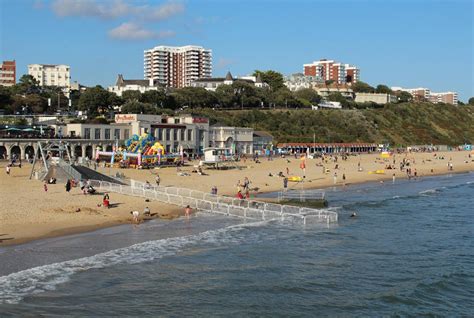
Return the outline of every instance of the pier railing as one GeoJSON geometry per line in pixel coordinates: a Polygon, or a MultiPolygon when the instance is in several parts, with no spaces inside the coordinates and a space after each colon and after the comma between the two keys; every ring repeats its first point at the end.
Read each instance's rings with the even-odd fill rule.
{"type": "Polygon", "coordinates": [[[194,209],[216,214],[227,215],[244,218],[268,220],[269,219],[287,219],[305,224],[310,223],[337,223],[338,219],[338,214],[335,210],[330,208],[322,209],[316,209],[285,205],[254,200],[247,200],[218,195],[211,194],[200,191],[184,188],[156,186],[147,183],[131,180],[131,185],[122,185],[103,181],[91,180],[91,185],[104,191],[119,193],[126,195],[142,197],[152,200],[184,207],[189,206],[194,209]]]}

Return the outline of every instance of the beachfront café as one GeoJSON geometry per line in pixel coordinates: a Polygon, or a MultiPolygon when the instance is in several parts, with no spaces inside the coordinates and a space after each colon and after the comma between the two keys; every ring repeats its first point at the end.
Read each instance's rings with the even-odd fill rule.
{"type": "Polygon", "coordinates": [[[278,143],[277,148],[278,152],[283,153],[368,153],[376,151],[378,145],[373,143],[278,143]]]}

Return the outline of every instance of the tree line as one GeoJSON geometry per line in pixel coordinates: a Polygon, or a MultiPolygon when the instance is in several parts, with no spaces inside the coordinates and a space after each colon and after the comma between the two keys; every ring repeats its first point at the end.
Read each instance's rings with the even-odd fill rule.
{"type": "MultiPolygon", "coordinates": [[[[40,87],[38,82],[30,75],[23,75],[17,84],[11,87],[0,86],[0,109],[6,114],[54,114],[59,110],[84,111],[91,117],[107,113],[112,110],[119,110],[123,113],[138,113],[157,114],[178,109],[191,108],[233,109],[246,108],[309,108],[313,105],[317,105],[323,98],[314,90],[309,88],[301,89],[295,92],[291,91],[285,86],[282,74],[271,70],[267,71],[256,70],[253,75],[259,75],[268,86],[260,88],[246,81],[240,80],[235,80],[232,85],[221,85],[213,92],[199,87],[188,87],[177,89],[167,89],[161,88],[143,93],[136,91],[125,91],[121,97],[99,86],[91,87],[83,91],[71,91],[69,100],[59,87],[40,87]],[[68,106],[71,99],[71,107],[68,106]]],[[[392,92],[388,86],[381,84],[375,87],[363,82],[357,82],[351,86],[354,92],[382,93],[397,94],[399,102],[409,102],[412,98],[411,94],[404,92],[392,92]]],[[[327,96],[326,100],[340,102],[344,108],[377,108],[382,106],[372,103],[359,104],[346,98],[337,91],[327,96]]],[[[474,98],[470,98],[469,103],[474,105],[474,98]]]]}

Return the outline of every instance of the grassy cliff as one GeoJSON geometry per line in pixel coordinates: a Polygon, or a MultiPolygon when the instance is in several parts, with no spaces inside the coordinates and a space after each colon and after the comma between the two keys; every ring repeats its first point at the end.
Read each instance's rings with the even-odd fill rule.
{"type": "Polygon", "coordinates": [[[243,126],[266,131],[272,134],[277,142],[312,142],[314,133],[316,137],[316,142],[374,142],[378,143],[387,142],[393,145],[428,144],[436,144],[457,145],[465,143],[474,143],[474,106],[456,106],[444,104],[416,103],[402,103],[400,104],[387,104],[384,108],[368,109],[324,110],[315,111],[306,109],[286,110],[256,110],[230,111],[215,111],[207,109],[194,110],[192,114],[199,114],[207,116],[211,119],[211,124],[218,123],[234,126],[243,126]]]}

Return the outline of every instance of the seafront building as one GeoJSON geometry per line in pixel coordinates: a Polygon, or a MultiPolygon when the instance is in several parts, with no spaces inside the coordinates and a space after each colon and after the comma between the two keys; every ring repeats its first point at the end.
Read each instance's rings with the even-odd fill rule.
{"type": "Polygon", "coordinates": [[[157,115],[133,114],[117,114],[115,117],[115,122],[110,124],[94,124],[74,123],[66,124],[63,131],[67,137],[74,138],[97,140],[116,141],[120,144],[134,135],[150,134],[160,141],[167,152],[177,152],[181,145],[187,153],[201,153],[204,148],[208,146],[209,123],[207,118],[199,117],[188,115],[171,116],[157,115]]]}
{"type": "Polygon", "coordinates": [[[321,81],[333,81],[340,84],[347,83],[355,83],[360,80],[360,69],[357,67],[352,65],[336,62],[335,60],[321,59],[319,61],[315,61],[311,63],[303,65],[304,71],[304,76],[312,76],[317,78],[321,81]]]}
{"type": "Polygon", "coordinates": [[[14,60],[10,61],[3,61],[1,65],[0,66],[0,86],[12,86],[16,84],[16,62],[17,61],[14,60]]]}
{"type": "Polygon", "coordinates": [[[241,154],[253,154],[253,136],[254,132],[253,128],[233,127],[217,124],[210,127],[209,134],[210,146],[216,148],[228,148],[233,150],[233,152],[241,154]]]}
{"type": "Polygon", "coordinates": [[[124,91],[139,91],[140,93],[144,93],[148,91],[158,90],[159,87],[162,87],[157,80],[150,79],[146,80],[138,79],[124,79],[122,74],[119,74],[116,82],[114,86],[109,86],[107,91],[115,93],[118,97],[121,97],[124,91]]]}
{"type": "Polygon", "coordinates": [[[210,78],[212,74],[212,51],[199,46],[193,46],[189,45],[180,47],[164,46],[158,46],[144,51],[144,78],[156,80],[160,84],[166,87],[180,88],[190,86],[192,82],[200,78],[210,78]]]}
{"type": "Polygon", "coordinates": [[[452,91],[437,93],[433,92],[429,89],[420,87],[421,88],[409,88],[395,87],[391,87],[391,90],[395,92],[399,91],[403,91],[407,92],[411,94],[415,100],[420,101],[428,101],[436,104],[439,103],[443,103],[455,105],[458,105],[458,96],[457,92],[450,92],[452,91]]]}
{"type": "Polygon", "coordinates": [[[28,74],[32,76],[39,82],[39,86],[54,86],[63,88],[68,89],[70,88],[70,66],[66,65],[36,64],[29,64],[28,67],[28,74]]]}
{"type": "Polygon", "coordinates": [[[355,102],[359,103],[370,102],[376,103],[379,104],[396,103],[398,100],[397,96],[389,94],[373,93],[361,93],[357,92],[359,93],[355,93],[355,102]]]}
{"type": "Polygon", "coordinates": [[[115,144],[122,145],[134,135],[150,134],[164,146],[166,152],[177,153],[182,146],[184,151],[190,154],[202,154],[205,148],[212,147],[230,148],[237,153],[252,154],[254,149],[253,138],[253,128],[230,127],[219,125],[209,127],[209,118],[189,115],[166,116],[162,115],[130,114],[116,114],[114,123],[106,124],[84,123],[63,123],[50,117],[46,118],[40,123],[17,127],[13,127],[6,125],[0,125],[0,158],[11,158],[12,153],[23,159],[29,154],[30,159],[34,154],[37,146],[36,141],[47,139],[61,138],[69,144],[71,152],[76,158],[86,156],[94,159],[97,146],[110,152],[115,144]]]}
{"type": "Polygon", "coordinates": [[[235,81],[239,80],[240,81],[244,81],[256,87],[268,87],[268,84],[263,82],[260,75],[256,76],[249,76],[234,78],[229,70],[225,77],[204,78],[200,78],[195,80],[191,82],[191,87],[197,87],[204,88],[209,91],[215,91],[219,86],[224,85],[232,85],[235,81]]]}

